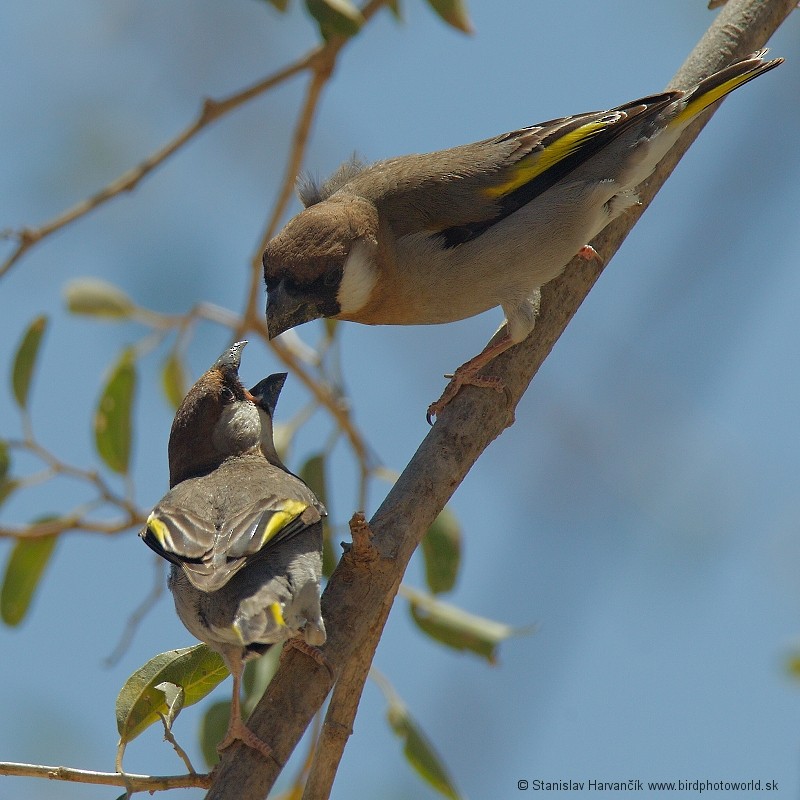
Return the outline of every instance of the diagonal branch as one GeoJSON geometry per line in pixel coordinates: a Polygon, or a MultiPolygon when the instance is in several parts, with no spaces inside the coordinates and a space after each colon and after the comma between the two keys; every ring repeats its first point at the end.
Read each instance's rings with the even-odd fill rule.
{"type": "MultiPolygon", "coordinates": [[[[468,387],[446,408],[369,524],[373,536],[343,556],[325,591],[322,605],[329,637],[323,652],[349,697],[332,703],[326,724],[333,730],[327,738],[346,737],[359,700],[364,671],[362,657],[371,658],[407,563],[421,538],[485,448],[504,430],[510,420],[505,402],[498,394],[468,387]]],[[[252,730],[271,745],[275,757],[267,761],[246,747],[235,745],[226,751],[207,798],[253,800],[265,797],[302,734],[328,694],[331,682],[325,669],[297,651],[291,651],[282,664],[248,723],[252,730]]],[[[793,9],[797,0],[730,0],[670,84],[686,88],[733,60],[761,47],[793,9]]],[[[497,359],[495,370],[511,392],[514,407],[603,269],[599,265],[574,261],[561,277],[544,286],[540,318],[531,337],[497,359]]],[[[691,127],[641,190],[642,206],[611,225],[592,243],[607,263],[708,119],[713,110],[691,127]]],[[[326,797],[336,768],[323,754],[319,755],[320,773],[309,778],[318,793],[314,800],[326,797]]]]}

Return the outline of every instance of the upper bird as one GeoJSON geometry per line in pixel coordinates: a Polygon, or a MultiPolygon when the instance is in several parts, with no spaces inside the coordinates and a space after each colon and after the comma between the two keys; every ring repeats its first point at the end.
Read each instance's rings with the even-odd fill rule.
{"type": "Polygon", "coordinates": [[[168,582],[179,618],[193,635],[221,654],[234,678],[230,723],[220,750],[237,738],[268,756],[270,748],[241,721],[239,699],[243,662],[263,654],[272,644],[291,640],[319,661],[323,656],[311,648],[325,643],[326,635],[320,609],[320,582],[322,563],[322,518],[327,511],[307,486],[284,467],[276,453],[272,435],[272,417],[286,374],[271,375],[247,392],[239,378],[240,352],[245,343],[240,341],[227,350],[188,392],[176,414],[169,438],[170,492],[156,505],[140,535],[149,546],[172,564],[168,582]]]}
{"type": "Polygon", "coordinates": [[[783,59],[764,60],[765,49],[728,66],[686,91],[670,91],[636,100],[613,109],[555,119],[471,144],[429,154],[402,156],[365,167],[355,161],[344,164],[325,184],[300,186],[300,197],[306,207],[267,245],[262,261],[268,294],[267,321],[270,338],[311,319],[327,317],[369,324],[434,324],[463,319],[500,305],[506,315],[507,332],[499,341],[459,368],[442,398],[429,409],[429,416],[438,413],[464,383],[503,386],[476,373],[499,353],[524,339],[534,327],[539,287],[559,275],[574,255],[596,256],[587,243],[623,211],[640,202],[634,188],[644,181],[696,116],[736,88],[782,63],[783,59]]]}

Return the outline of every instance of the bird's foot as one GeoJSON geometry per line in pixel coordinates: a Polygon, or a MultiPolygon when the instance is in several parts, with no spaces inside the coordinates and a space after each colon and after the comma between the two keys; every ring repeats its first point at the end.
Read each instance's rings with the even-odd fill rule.
{"type": "MultiPolygon", "coordinates": [[[[308,643],[302,635],[297,635],[287,640],[285,646],[286,647],[292,647],[297,650],[313,659],[316,663],[326,668],[330,676],[332,682],[335,681],[335,673],[331,664],[319,648],[308,643]]],[[[283,658],[286,652],[285,647],[280,658],[283,658]]]]}
{"type": "Polygon", "coordinates": [[[238,717],[234,717],[230,720],[227,732],[221,743],[217,745],[217,751],[221,753],[225,749],[238,740],[255,750],[266,758],[272,757],[272,751],[271,747],[246,726],[244,722],[238,717]]]}
{"type": "Polygon", "coordinates": [[[578,251],[577,256],[583,260],[588,262],[596,259],[602,266],[604,263],[602,258],[592,246],[587,244],[585,245],[578,251]]]}
{"type": "Polygon", "coordinates": [[[469,362],[460,367],[451,375],[444,376],[450,378],[450,382],[439,399],[430,405],[427,411],[426,418],[429,425],[433,425],[433,418],[438,416],[441,412],[456,396],[463,386],[470,385],[482,388],[489,388],[505,394],[510,405],[511,397],[509,390],[500,378],[493,376],[478,375],[478,371],[483,365],[473,365],[469,362]]]}

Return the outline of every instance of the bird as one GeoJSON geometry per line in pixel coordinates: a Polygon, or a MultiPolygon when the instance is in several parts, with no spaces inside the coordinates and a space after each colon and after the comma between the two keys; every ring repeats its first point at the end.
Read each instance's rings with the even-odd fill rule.
{"type": "Polygon", "coordinates": [[[189,390],[177,411],[170,432],[168,450],[170,490],[152,510],[140,535],[148,546],[171,563],[168,581],[178,616],[189,632],[220,654],[234,679],[229,726],[217,749],[221,751],[238,739],[268,758],[272,749],[241,720],[240,700],[241,682],[245,662],[264,654],[272,645],[288,641],[324,664],[319,648],[327,639],[320,606],[320,584],[322,565],[322,520],[327,510],[305,483],[286,469],[277,455],[272,437],[272,417],[286,374],[271,375],[248,391],[238,377],[243,340],[229,347],[189,390]]]}
{"type": "Polygon", "coordinates": [[[323,317],[374,325],[423,325],[453,322],[500,305],[505,315],[506,332],[454,372],[442,397],[428,408],[428,420],[438,415],[465,383],[504,390],[498,378],[478,374],[493,358],[530,335],[536,320],[540,287],[560,274],[573,257],[600,258],[588,243],[615,218],[640,202],[635,188],[648,177],[685,129],[699,114],[735,89],[781,64],[783,59],[764,60],[767,50],[760,50],[712,74],[687,91],[667,90],[611,109],[558,118],[473,143],[431,153],[401,156],[365,166],[354,156],[321,185],[307,178],[297,185],[304,207],[267,245],[262,257],[267,294],[266,320],[270,338],[307,321],[323,317]]]}

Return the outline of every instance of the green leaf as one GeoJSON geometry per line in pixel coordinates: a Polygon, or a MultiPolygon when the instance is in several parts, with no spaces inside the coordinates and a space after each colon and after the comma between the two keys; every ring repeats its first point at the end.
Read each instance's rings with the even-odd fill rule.
{"type": "MultiPolygon", "coordinates": [[[[322,452],[311,456],[301,467],[299,476],[322,502],[327,508],[328,504],[327,495],[327,486],[325,472],[325,456],[322,452]]],[[[331,539],[331,529],[327,517],[323,519],[323,575],[329,578],[335,568],[337,561],[336,554],[331,539]]]]}
{"type": "Polygon", "coordinates": [[[30,384],[41,342],[48,321],[46,316],[42,315],[33,320],[23,336],[15,355],[12,371],[12,383],[14,395],[19,408],[26,408],[30,384]]]}
{"type": "Polygon", "coordinates": [[[254,709],[266,690],[279,665],[282,650],[281,646],[277,645],[269,648],[262,657],[249,661],[246,666],[243,679],[243,688],[242,709],[245,716],[249,716],[254,709]]]}
{"type": "Polygon", "coordinates": [[[69,282],[66,286],[64,292],[68,310],[73,313],[109,319],[127,319],[135,312],[136,307],[132,300],[121,289],[106,281],[94,278],[80,278],[69,282]]]}
{"type": "Polygon", "coordinates": [[[18,481],[8,477],[11,465],[11,460],[8,446],[5,441],[0,440],[0,506],[18,485],[18,481]]]}
{"type": "Polygon", "coordinates": [[[352,0],[306,0],[306,6],[310,14],[318,23],[323,37],[327,39],[332,35],[348,38],[357,34],[365,21],[361,13],[352,0]]]}
{"type": "Polygon", "coordinates": [[[281,12],[285,12],[287,9],[289,4],[289,0],[267,0],[269,3],[281,12]]]}
{"type": "Polygon", "coordinates": [[[444,21],[453,27],[465,33],[470,34],[474,32],[468,13],[465,0],[428,0],[429,5],[444,21]]]}
{"type": "Polygon", "coordinates": [[[0,505],[2,505],[5,501],[20,484],[20,481],[14,479],[4,478],[0,480],[0,505]]]}
{"type": "Polygon", "coordinates": [[[168,710],[164,717],[164,721],[168,730],[171,730],[173,723],[184,706],[185,698],[185,692],[182,687],[168,681],[164,681],[153,688],[163,693],[168,710]]]}
{"type": "Polygon", "coordinates": [[[460,566],[461,556],[461,532],[459,524],[454,514],[445,507],[422,538],[422,552],[425,565],[426,580],[429,590],[435,594],[452,590],[455,585],[460,566]]]}
{"type": "Polygon", "coordinates": [[[403,753],[416,772],[431,786],[442,795],[453,800],[459,800],[460,796],[445,766],[431,743],[410,715],[406,707],[399,700],[395,699],[390,702],[387,714],[388,721],[393,730],[404,742],[403,753]]]}
{"type": "Polygon", "coordinates": [[[6,567],[0,594],[0,615],[5,623],[10,626],[17,626],[26,615],[36,589],[53,552],[58,536],[52,535],[25,539],[18,539],[11,551],[6,567]]]}
{"type": "Polygon", "coordinates": [[[222,740],[226,732],[230,716],[231,701],[218,701],[209,706],[202,717],[200,729],[200,747],[206,765],[211,768],[220,761],[217,746],[222,740]]]}
{"type": "Polygon", "coordinates": [[[116,704],[116,716],[121,749],[152,724],[160,719],[158,711],[167,716],[170,712],[170,706],[164,692],[156,687],[164,683],[174,684],[184,692],[182,706],[190,706],[205,697],[229,674],[221,656],[202,643],[191,647],[169,651],[156,656],[131,675],[119,693],[116,704]]]}
{"type": "Polygon", "coordinates": [[[4,480],[7,476],[9,471],[11,462],[10,457],[9,449],[7,444],[4,440],[0,440],[0,481],[4,480]]]}
{"type": "Polygon", "coordinates": [[[328,317],[324,317],[323,320],[325,331],[326,337],[329,339],[333,339],[337,330],[338,325],[339,321],[335,319],[328,317]]]}
{"type": "Polygon", "coordinates": [[[403,587],[403,594],[410,599],[410,609],[413,619],[422,630],[437,641],[454,649],[462,651],[467,650],[487,659],[491,663],[495,663],[499,644],[508,638],[532,632],[532,627],[516,629],[506,624],[471,614],[455,606],[442,602],[431,596],[403,587]]]}
{"type": "Polygon", "coordinates": [[[795,679],[800,679],[800,653],[797,652],[790,655],[787,662],[787,668],[790,676],[795,679]]]}
{"type": "Polygon", "coordinates": [[[186,375],[186,371],[182,360],[176,352],[172,351],[165,360],[162,369],[162,386],[166,397],[173,409],[177,410],[188,390],[188,383],[186,375]]]}
{"type": "Polygon", "coordinates": [[[97,451],[108,467],[121,474],[126,474],[129,467],[132,435],[131,414],[136,381],[136,371],[133,350],[129,348],[124,350],[114,367],[98,403],[94,419],[95,443],[97,451]]]}

